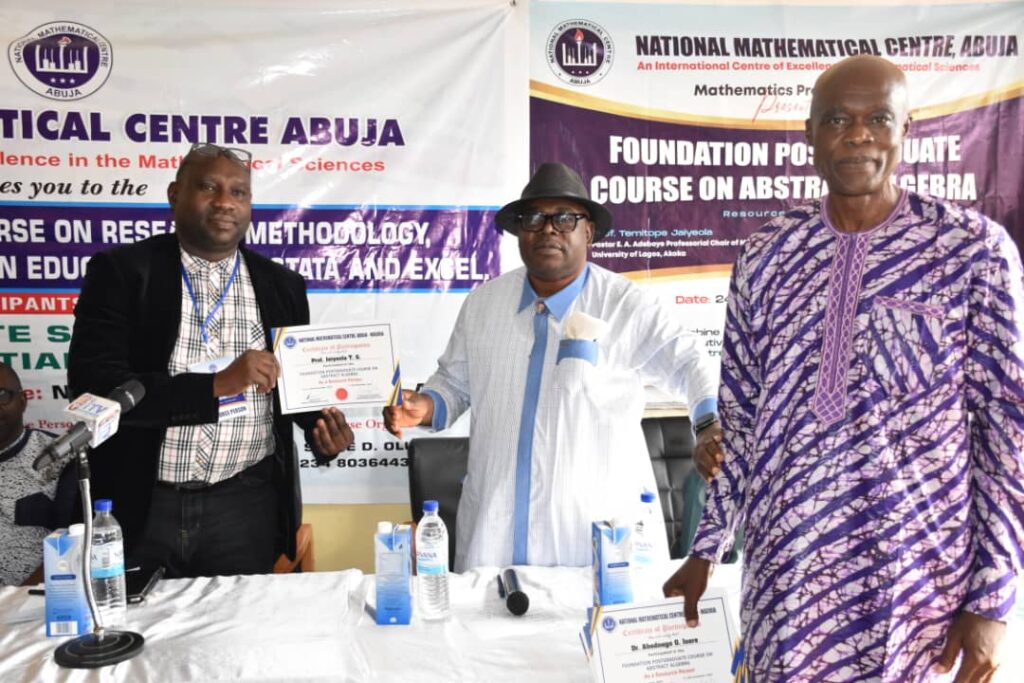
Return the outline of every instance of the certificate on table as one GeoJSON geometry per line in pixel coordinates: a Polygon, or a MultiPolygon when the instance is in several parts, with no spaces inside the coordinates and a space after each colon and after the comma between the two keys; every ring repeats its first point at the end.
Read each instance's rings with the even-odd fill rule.
{"type": "Polygon", "coordinates": [[[700,624],[697,628],[687,627],[683,613],[683,600],[679,598],[601,607],[592,618],[589,628],[592,652],[591,663],[594,680],[602,682],[656,682],[700,681],[710,683],[731,683],[733,679],[731,672],[734,645],[739,635],[727,606],[725,593],[721,589],[709,588],[699,602],[700,624]]]}
{"type": "Polygon", "coordinates": [[[401,391],[399,363],[391,323],[364,322],[344,325],[323,324],[278,328],[273,330],[274,352],[281,367],[278,390],[283,414],[320,410],[325,407],[336,406],[346,410],[354,408],[375,411],[400,401],[401,391]]]}

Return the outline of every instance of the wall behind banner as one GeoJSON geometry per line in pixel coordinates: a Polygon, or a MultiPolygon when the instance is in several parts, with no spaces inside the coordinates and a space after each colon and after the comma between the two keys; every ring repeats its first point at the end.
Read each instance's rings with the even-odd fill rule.
{"type": "MultiPolygon", "coordinates": [[[[1019,55],[1024,15],[1021,3],[903,4],[866,8],[852,3],[644,3],[471,0],[304,1],[293,6],[265,0],[220,6],[199,0],[136,1],[131,18],[111,4],[58,1],[5,7],[1,32],[8,56],[0,75],[0,356],[23,376],[33,426],[62,430],[67,346],[78,287],[91,253],[173,229],[163,193],[192,141],[212,141],[253,150],[255,207],[249,245],[306,276],[314,321],[395,320],[405,385],[424,381],[434,368],[464,297],[476,284],[520,265],[514,240],[493,231],[493,212],[520,192],[534,164],[556,158],[580,168],[593,193],[613,209],[617,230],[592,254],[595,261],[651,287],[717,353],[730,262],[746,235],[768,217],[810,196],[815,181],[801,132],[814,76],[839,56],[818,51],[871,47],[906,67],[919,122],[903,182],[959,198],[1006,222],[1020,242],[1023,64],[1019,55]],[[673,158],[650,158],[650,145],[673,148],[673,158]]],[[[371,534],[378,519],[408,520],[404,444],[381,431],[378,414],[353,412],[357,441],[352,452],[324,469],[300,452],[307,521],[313,521],[319,568],[372,567],[371,534]]]]}

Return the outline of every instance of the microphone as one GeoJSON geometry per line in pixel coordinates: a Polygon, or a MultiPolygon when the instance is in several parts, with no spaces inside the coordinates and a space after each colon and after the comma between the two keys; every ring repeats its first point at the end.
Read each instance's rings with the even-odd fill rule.
{"type": "Polygon", "coordinates": [[[498,585],[499,597],[506,600],[506,606],[513,615],[518,616],[525,614],[529,606],[529,599],[525,592],[523,592],[517,575],[513,568],[508,568],[498,575],[498,585]]]}
{"type": "Polygon", "coordinates": [[[105,398],[86,393],[78,397],[65,408],[65,412],[78,420],[67,432],[49,444],[43,452],[33,463],[33,469],[40,471],[56,463],[64,461],[68,456],[88,446],[96,447],[114,435],[118,428],[120,415],[133,409],[145,395],[145,387],[137,380],[132,379],[112,390],[105,398]]]}

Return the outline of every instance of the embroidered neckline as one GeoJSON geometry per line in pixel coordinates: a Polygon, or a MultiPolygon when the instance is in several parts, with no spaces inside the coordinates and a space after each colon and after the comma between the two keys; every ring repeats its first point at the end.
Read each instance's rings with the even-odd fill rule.
{"type": "Polygon", "coordinates": [[[887,227],[894,222],[905,206],[909,195],[909,191],[905,189],[901,189],[900,194],[895,204],[890,212],[883,221],[876,226],[868,230],[855,233],[844,232],[835,227],[829,218],[828,203],[830,195],[826,194],[821,200],[820,205],[820,212],[823,222],[827,228],[839,237],[848,238],[859,236],[871,235],[887,227]]]}

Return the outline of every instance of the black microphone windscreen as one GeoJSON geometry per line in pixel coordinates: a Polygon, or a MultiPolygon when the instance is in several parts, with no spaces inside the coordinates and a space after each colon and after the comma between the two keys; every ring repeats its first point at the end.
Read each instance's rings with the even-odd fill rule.
{"type": "Polygon", "coordinates": [[[122,413],[128,412],[136,406],[142,399],[145,395],[145,387],[140,381],[133,379],[120,385],[111,391],[108,398],[119,403],[121,407],[122,413]]]}

